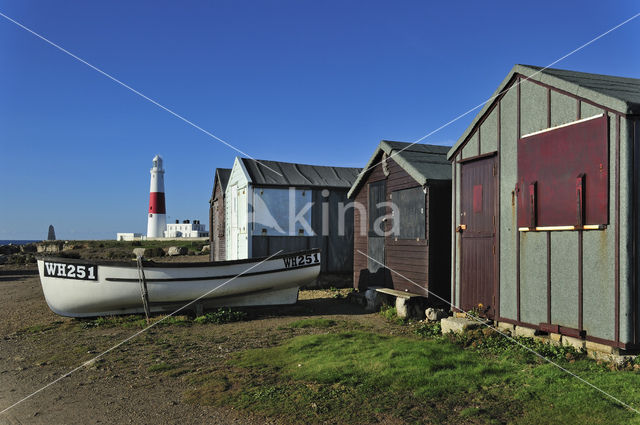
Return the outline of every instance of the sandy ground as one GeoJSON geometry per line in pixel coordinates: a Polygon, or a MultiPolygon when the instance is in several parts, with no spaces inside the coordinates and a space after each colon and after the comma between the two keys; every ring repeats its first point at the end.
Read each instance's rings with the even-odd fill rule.
{"type": "MultiPolygon", "coordinates": [[[[172,376],[150,372],[148,368],[160,362],[174,363],[194,371],[225,367],[224,361],[231,353],[249,348],[276,345],[302,331],[283,329],[282,325],[306,317],[320,316],[340,320],[355,321],[368,328],[385,328],[385,321],[377,314],[364,314],[362,309],[341,299],[335,299],[330,291],[303,291],[296,306],[272,307],[249,310],[250,320],[222,325],[167,326],[154,328],[107,354],[100,360],[43,389],[35,395],[0,415],[0,424],[63,424],[134,423],[138,424],[211,423],[246,424],[281,423],[271,418],[258,417],[234,410],[186,404],[182,397],[192,384],[183,376],[172,376]]],[[[57,316],[49,310],[41,290],[38,276],[33,274],[33,268],[17,270],[0,268],[0,356],[0,412],[136,332],[139,328],[117,326],[86,328],[86,322],[57,316]]]]}

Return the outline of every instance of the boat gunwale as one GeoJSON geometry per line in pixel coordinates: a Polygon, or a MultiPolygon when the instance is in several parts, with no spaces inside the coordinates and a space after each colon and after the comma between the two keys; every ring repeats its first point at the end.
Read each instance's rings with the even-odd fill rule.
{"type": "MultiPolygon", "coordinates": [[[[314,253],[320,253],[320,248],[313,248],[313,249],[288,252],[269,257],[269,256],[235,260],[230,260],[211,262],[167,262],[167,263],[144,260],[142,263],[144,268],[188,268],[213,267],[242,264],[258,263],[268,259],[269,261],[279,259],[290,256],[314,253]]],[[[97,260],[78,259],[52,256],[39,254],[35,256],[37,261],[47,261],[64,263],[69,264],[77,264],[120,267],[133,268],[137,268],[137,264],[135,260],[125,261],[97,260]]]]}
{"type": "MultiPolygon", "coordinates": [[[[236,274],[213,276],[180,277],[176,278],[147,278],[144,280],[148,283],[160,283],[183,282],[189,282],[213,280],[218,280],[231,279],[239,277],[247,277],[252,276],[286,272],[296,270],[313,267],[320,267],[321,263],[314,263],[300,266],[285,268],[287,267],[255,272],[243,272],[236,274]]],[[[107,277],[104,281],[111,282],[139,282],[139,278],[123,278],[107,277]]]]}

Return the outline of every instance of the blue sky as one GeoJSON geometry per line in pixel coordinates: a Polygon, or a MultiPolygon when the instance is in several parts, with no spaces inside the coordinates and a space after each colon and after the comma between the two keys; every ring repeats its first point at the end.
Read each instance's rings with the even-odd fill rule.
{"type": "MultiPolygon", "coordinates": [[[[616,2],[614,8],[605,2],[450,2],[296,1],[182,1],[112,1],[108,2],[60,1],[0,2],[0,11],[257,158],[336,166],[363,167],[380,139],[414,141],[488,98],[516,62],[544,66],[640,11],[635,1],[616,2]]],[[[164,156],[168,219],[199,219],[206,222],[215,167],[230,167],[237,153],[0,17],[0,229],[0,239],[45,239],[49,223],[54,225],[59,239],[113,239],[118,231],[145,232],[150,163],[156,152],[164,156]]],[[[555,66],[559,68],[640,78],[640,17],[555,66]]],[[[475,114],[471,114],[423,141],[449,145],[458,138],[475,114]]]]}

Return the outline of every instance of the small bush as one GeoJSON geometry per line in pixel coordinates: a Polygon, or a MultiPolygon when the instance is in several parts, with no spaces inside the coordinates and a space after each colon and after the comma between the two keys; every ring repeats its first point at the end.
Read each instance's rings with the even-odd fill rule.
{"type": "Polygon", "coordinates": [[[416,334],[426,338],[431,338],[440,337],[442,332],[441,324],[439,321],[434,323],[421,323],[415,330],[416,334]]]}
{"type": "Polygon", "coordinates": [[[237,311],[233,311],[230,309],[221,308],[216,311],[207,313],[194,319],[194,322],[201,324],[213,323],[216,324],[222,324],[241,321],[246,319],[247,316],[245,312],[237,311]]]}

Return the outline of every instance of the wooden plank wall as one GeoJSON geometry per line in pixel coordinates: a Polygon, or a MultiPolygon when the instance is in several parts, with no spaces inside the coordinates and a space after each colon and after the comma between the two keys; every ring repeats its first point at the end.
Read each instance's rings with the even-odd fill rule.
{"type": "MultiPolygon", "coordinates": [[[[400,239],[390,236],[386,238],[385,249],[386,263],[388,268],[397,272],[390,274],[392,287],[395,289],[427,296],[428,278],[428,247],[426,239],[414,240],[400,239]]],[[[388,159],[389,175],[387,179],[387,201],[393,201],[391,194],[395,191],[419,186],[417,182],[392,159],[388,159]]],[[[429,229],[429,222],[428,213],[425,213],[425,229],[429,229]]],[[[425,196],[425,212],[429,212],[426,201],[429,197],[425,196]]]]}
{"type": "MultiPolygon", "coordinates": [[[[354,208],[354,231],[353,276],[353,280],[354,288],[359,289],[361,270],[367,269],[367,257],[357,251],[360,251],[365,254],[368,254],[367,234],[368,216],[365,211],[363,215],[358,208],[354,208]]],[[[368,185],[366,182],[357,194],[354,200],[354,203],[367,206],[368,202],[368,185]]]]}
{"type": "Polygon", "coordinates": [[[211,207],[212,211],[212,225],[210,228],[210,233],[213,238],[213,242],[211,248],[212,261],[222,261],[226,260],[225,241],[225,219],[224,200],[221,187],[217,180],[214,195],[215,200],[211,207]]]}
{"type": "MultiPolygon", "coordinates": [[[[387,237],[385,243],[385,262],[387,267],[401,274],[404,278],[392,272],[385,275],[391,282],[384,282],[385,286],[392,287],[398,290],[407,290],[413,293],[427,295],[428,279],[428,245],[426,239],[414,240],[404,240],[393,237],[387,237]]],[[[389,177],[384,175],[381,164],[376,165],[371,171],[355,197],[355,202],[362,204],[368,211],[368,184],[385,179],[387,180],[386,201],[392,201],[390,194],[394,191],[418,186],[417,182],[392,159],[388,159],[389,177]]],[[[363,282],[368,273],[361,273],[367,269],[367,258],[357,250],[367,253],[367,234],[361,232],[360,226],[362,221],[367,224],[364,228],[368,230],[368,216],[359,212],[357,207],[354,212],[354,285],[355,289],[367,287],[367,282],[363,282]]],[[[425,215],[427,234],[429,234],[428,196],[425,196],[425,215]]],[[[448,254],[449,243],[444,249],[448,254]]],[[[390,221],[387,226],[391,226],[390,221]]]]}

